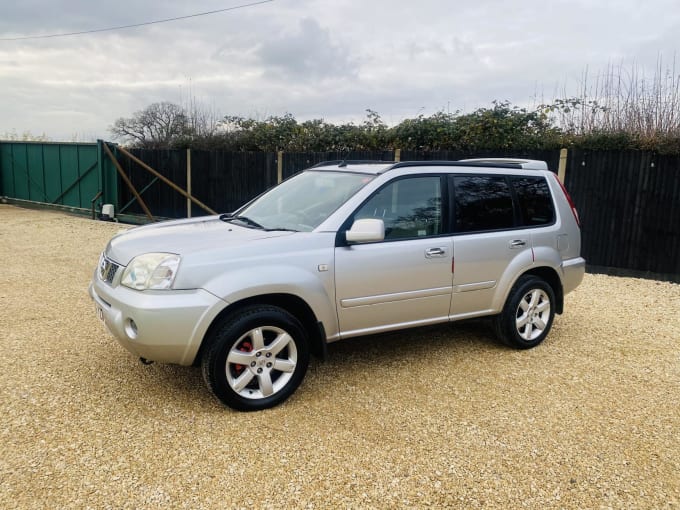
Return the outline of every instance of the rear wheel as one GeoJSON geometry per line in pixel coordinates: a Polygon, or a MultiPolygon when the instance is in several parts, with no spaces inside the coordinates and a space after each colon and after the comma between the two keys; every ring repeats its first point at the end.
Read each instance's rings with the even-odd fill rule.
{"type": "Polygon", "coordinates": [[[283,309],[272,306],[257,305],[245,308],[225,321],[213,334],[211,342],[202,359],[202,373],[207,385],[224,404],[237,410],[250,411],[270,408],[286,400],[298,387],[305,375],[309,360],[309,350],[306,332],[297,319],[283,309]]]}
{"type": "Polygon", "coordinates": [[[530,275],[521,276],[512,289],[501,314],[494,318],[494,327],[497,337],[506,344],[512,347],[523,349],[531,348],[541,343],[547,335],[552,325],[555,311],[555,298],[553,289],[548,283],[538,277],[530,275]]]}

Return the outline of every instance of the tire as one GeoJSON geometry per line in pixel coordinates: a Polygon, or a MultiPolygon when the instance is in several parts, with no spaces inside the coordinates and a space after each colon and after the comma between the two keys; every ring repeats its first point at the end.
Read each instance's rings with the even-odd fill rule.
{"type": "Polygon", "coordinates": [[[203,378],[214,395],[229,407],[242,411],[255,411],[273,407],[285,401],[297,388],[304,378],[309,362],[309,345],[305,329],[295,317],[283,309],[273,306],[257,305],[244,308],[228,318],[215,331],[201,361],[203,378]]]}
{"type": "Polygon", "coordinates": [[[545,339],[551,328],[555,312],[555,296],[552,287],[541,278],[530,275],[525,275],[520,277],[511,290],[502,312],[492,320],[496,335],[500,341],[513,348],[526,349],[537,346],[545,339]]]}

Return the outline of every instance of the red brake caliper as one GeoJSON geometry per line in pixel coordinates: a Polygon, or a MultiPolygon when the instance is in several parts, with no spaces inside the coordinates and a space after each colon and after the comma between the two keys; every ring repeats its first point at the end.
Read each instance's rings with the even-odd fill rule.
{"type": "MultiPolygon", "coordinates": [[[[250,352],[254,349],[251,343],[247,341],[244,341],[237,349],[243,352],[250,352]]],[[[243,365],[239,364],[235,364],[234,369],[237,375],[240,375],[242,372],[246,367],[243,365]]]]}

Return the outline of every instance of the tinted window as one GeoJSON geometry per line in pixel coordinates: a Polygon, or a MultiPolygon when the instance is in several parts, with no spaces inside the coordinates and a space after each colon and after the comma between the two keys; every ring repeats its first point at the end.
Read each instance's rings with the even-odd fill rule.
{"type": "Polygon", "coordinates": [[[457,232],[466,232],[504,229],[514,227],[513,203],[509,187],[505,177],[497,176],[454,176],[455,227],[457,232]]]}
{"type": "Polygon", "coordinates": [[[441,211],[441,181],[439,176],[424,177],[401,179],[388,184],[377,193],[355,214],[354,219],[374,218],[383,219],[385,226],[385,239],[410,238],[437,235],[442,232],[441,211]]]}
{"type": "Polygon", "coordinates": [[[540,177],[513,177],[511,180],[513,188],[517,194],[523,225],[532,226],[549,224],[553,222],[554,216],[554,210],[548,185],[545,179],[540,177]]]}

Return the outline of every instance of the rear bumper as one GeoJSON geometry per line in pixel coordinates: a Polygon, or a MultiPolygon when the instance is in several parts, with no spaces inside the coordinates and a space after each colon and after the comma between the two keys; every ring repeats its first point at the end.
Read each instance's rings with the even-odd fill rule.
{"type": "Polygon", "coordinates": [[[192,364],[209,325],[227,304],[212,294],[202,289],[175,291],[137,291],[121,286],[112,287],[102,282],[95,276],[89,287],[89,293],[97,308],[99,316],[108,330],[122,346],[134,355],[154,361],[187,365],[192,364]]]}
{"type": "Polygon", "coordinates": [[[577,258],[569,259],[562,262],[562,275],[563,292],[565,295],[575,289],[582,282],[585,272],[585,259],[578,257],[577,258]]]}

